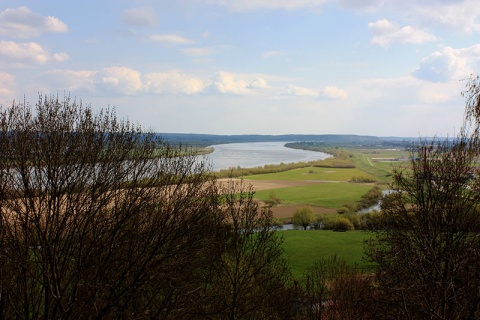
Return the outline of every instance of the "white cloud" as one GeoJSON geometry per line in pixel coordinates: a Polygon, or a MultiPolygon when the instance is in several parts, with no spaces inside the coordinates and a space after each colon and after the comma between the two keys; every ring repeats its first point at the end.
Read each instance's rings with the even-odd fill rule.
{"type": "Polygon", "coordinates": [[[267,97],[279,94],[297,96],[322,97],[336,100],[345,99],[347,95],[345,91],[333,86],[327,86],[320,92],[306,88],[292,85],[282,89],[278,85],[278,81],[283,82],[283,79],[263,74],[241,74],[219,71],[209,78],[187,74],[177,70],[173,70],[165,72],[152,72],[144,74],[128,67],[107,67],[98,71],[92,71],[56,70],[48,72],[45,77],[45,85],[48,90],[65,90],[73,92],[81,92],[106,94],[111,93],[121,96],[138,96],[143,93],[165,95],[192,95],[205,93],[209,94],[253,96],[260,97],[267,97]],[[276,85],[270,85],[267,80],[277,81],[276,85]]]}
{"type": "Polygon", "coordinates": [[[33,42],[25,43],[16,43],[12,41],[0,41],[0,56],[2,56],[15,64],[28,64],[32,63],[37,64],[43,64],[47,62],[50,58],[49,53],[45,50],[37,43],[33,42]]]}
{"type": "Polygon", "coordinates": [[[290,84],[286,89],[285,92],[286,95],[301,96],[319,97],[319,93],[317,91],[303,87],[290,84]]]}
{"type": "Polygon", "coordinates": [[[145,75],[145,88],[147,92],[159,94],[195,94],[203,91],[206,85],[203,80],[181,73],[177,71],[172,71],[164,73],[150,73],[145,75]]]}
{"type": "MultiPolygon", "coordinates": [[[[320,12],[323,6],[330,3],[337,4],[345,8],[368,13],[384,11],[389,11],[405,18],[406,20],[413,21],[420,25],[429,26],[434,26],[438,25],[455,28],[469,33],[480,30],[480,7],[477,0],[368,0],[271,0],[203,0],[204,3],[221,5],[226,7],[233,11],[246,11],[260,9],[271,9],[290,10],[303,9],[316,10],[320,12]]],[[[414,41],[425,41],[420,39],[425,37],[432,38],[430,33],[410,27],[401,32],[407,34],[401,36],[404,37],[413,32],[419,39],[414,41]]]]}
{"type": "Polygon", "coordinates": [[[428,42],[432,42],[437,40],[435,36],[425,31],[417,29],[411,26],[401,27],[394,23],[386,19],[382,19],[372,23],[368,24],[369,28],[373,35],[373,38],[371,39],[371,43],[381,45],[379,46],[385,47],[394,42],[406,43],[415,44],[422,44],[428,42]]]}
{"type": "Polygon", "coordinates": [[[212,77],[212,82],[210,86],[213,90],[223,94],[245,94],[248,92],[247,89],[248,83],[243,80],[239,80],[235,79],[233,74],[221,71],[217,73],[212,77]]]}
{"type": "MultiPolygon", "coordinates": [[[[350,89],[353,93],[348,95],[354,99],[357,105],[375,105],[383,107],[394,106],[397,108],[402,108],[406,106],[429,104],[436,105],[440,103],[453,102],[458,101],[461,97],[460,93],[462,85],[461,81],[453,81],[446,83],[435,83],[419,79],[412,76],[405,76],[394,78],[383,78],[369,79],[358,82],[350,89]]],[[[460,104],[460,111],[462,109],[460,104]]]]}
{"type": "Polygon", "coordinates": [[[409,135],[426,136],[451,134],[460,127],[462,122],[464,101],[460,94],[464,87],[464,83],[457,81],[445,83],[436,83],[420,80],[412,76],[394,78],[381,78],[364,80],[349,87],[349,99],[345,101],[350,105],[350,114],[360,118],[374,128],[375,132],[384,131],[391,135],[404,135],[400,132],[410,132],[409,135]]]}
{"type": "Polygon", "coordinates": [[[444,26],[448,28],[454,28],[469,33],[480,30],[480,7],[477,0],[404,0],[400,1],[392,0],[339,0],[340,4],[345,7],[364,12],[378,12],[387,10],[422,25],[435,26],[444,26]]]}
{"type": "Polygon", "coordinates": [[[168,45],[182,45],[191,44],[195,42],[189,39],[178,35],[170,34],[164,34],[162,35],[152,35],[148,38],[152,41],[162,43],[168,45]]]}
{"type": "Polygon", "coordinates": [[[22,43],[18,43],[11,41],[0,41],[0,57],[4,57],[4,62],[13,67],[21,67],[32,64],[44,64],[53,60],[59,62],[67,61],[69,58],[68,54],[63,52],[51,54],[47,51],[39,44],[35,42],[22,43]]]}
{"type": "Polygon", "coordinates": [[[445,26],[450,28],[454,28],[469,33],[480,30],[480,7],[477,0],[468,0],[436,1],[430,0],[416,3],[414,0],[410,0],[406,2],[410,4],[411,8],[410,12],[415,19],[420,19],[431,24],[436,24],[445,26]]]}
{"type": "Polygon", "coordinates": [[[57,53],[53,54],[53,60],[60,62],[63,62],[69,60],[69,55],[66,53],[60,52],[62,53],[57,53]]]}
{"type": "Polygon", "coordinates": [[[101,70],[94,75],[94,83],[96,87],[102,91],[112,92],[117,94],[128,95],[134,95],[140,92],[143,88],[141,78],[141,74],[137,71],[127,67],[109,67],[101,70]]]}
{"type": "Polygon", "coordinates": [[[165,72],[154,72],[143,75],[139,72],[127,67],[111,67],[96,71],[54,70],[47,73],[45,78],[46,86],[50,90],[65,90],[74,92],[83,91],[90,93],[113,93],[119,95],[137,95],[141,93],[147,93],[165,95],[192,95],[207,92],[213,93],[243,95],[252,95],[271,88],[263,77],[253,74],[235,74],[221,71],[213,75],[210,79],[186,74],[176,70],[165,72]]]}
{"type": "Polygon", "coordinates": [[[269,87],[266,80],[262,78],[257,78],[250,82],[250,83],[247,87],[247,88],[252,89],[268,89],[269,87]]]}
{"type": "Polygon", "coordinates": [[[330,99],[335,99],[333,100],[342,99],[347,99],[348,97],[348,95],[346,91],[335,86],[325,86],[322,91],[322,92],[321,96],[330,99]]]}
{"type": "Polygon", "coordinates": [[[475,45],[468,48],[456,49],[449,47],[445,47],[441,50],[433,53],[429,56],[423,59],[419,67],[413,71],[413,74],[416,78],[432,82],[440,82],[457,81],[468,77],[470,74],[478,72],[478,68],[480,67],[480,45],[475,45]]]}
{"type": "Polygon", "coordinates": [[[38,36],[44,33],[51,32],[68,32],[68,26],[57,18],[49,16],[44,16],[34,13],[26,6],[22,6],[14,9],[10,8],[0,12],[0,35],[12,38],[26,38],[38,36]]]}
{"type": "Polygon", "coordinates": [[[142,7],[138,8],[133,8],[125,10],[122,14],[121,18],[124,23],[128,25],[135,26],[141,26],[152,27],[157,24],[157,18],[154,11],[153,7],[142,7]]]}

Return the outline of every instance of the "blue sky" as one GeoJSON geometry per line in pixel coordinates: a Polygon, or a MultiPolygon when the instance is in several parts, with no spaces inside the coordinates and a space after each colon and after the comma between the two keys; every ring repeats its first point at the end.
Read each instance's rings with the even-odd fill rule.
{"type": "Polygon", "coordinates": [[[25,1],[2,0],[0,4],[0,103],[7,108],[14,99],[35,104],[39,94],[69,94],[94,108],[115,107],[118,114],[157,132],[225,134],[361,134],[381,136],[442,136],[455,134],[461,125],[465,102],[461,95],[466,83],[461,80],[480,73],[480,7],[477,0],[176,0],[149,1],[143,0],[25,1]]]}

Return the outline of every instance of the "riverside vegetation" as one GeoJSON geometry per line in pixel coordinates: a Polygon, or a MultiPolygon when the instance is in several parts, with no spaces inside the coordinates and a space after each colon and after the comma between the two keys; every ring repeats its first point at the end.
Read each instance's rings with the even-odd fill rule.
{"type": "MultiPolygon", "coordinates": [[[[337,210],[336,216],[348,217],[359,207],[358,202],[371,188],[378,194],[372,179],[383,189],[390,178],[392,192],[383,197],[381,212],[365,224],[371,232],[364,250],[371,268],[359,269],[332,253],[341,251],[319,246],[339,234],[348,235],[351,242],[359,243],[362,231],[332,232],[312,230],[277,232],[271,206],[261,207],[254,198],[263,196],[237,179],[221,181],[196,159],[195,151],[170,146],[156,135],[118,118],[112,110],[97,113],[68,98],[40,97],[34,112],[28,105],[16,103],[0,112],[0,319],[39,319],[339,319],[479,319],[480,220],[479,216],[480,184],[477,171],[480,152],[480,86],[478,78],[471,78],[467,84],[465,121],[458,138],[443,140],[421,140],[409,150],[409,157],[391,170],[373,165],[368,157],[339,148],[330,165],[335,161],[349,166],[341,169],[359,173],[346,178],[343,171],[337,170],[336,181],[317,185],[350,187],[350,195],[328,201],[316,200],[311,205],[329,205],[337,210]],[[314,242],[315,232],[325,237],[312,251],[330,250],[329,256],[316,259],[300,276],[294,277],[283,253],[295,254],[302,243],[314,242]],[[296,247],[283,242],[291,235],[296,247]]],[[[284,201],[305,201],[304,196],[294,196],[309,189],[276,190],[274,197],[284,201]]],[[[307,170],[306,176],[328,174],[321,165],[275,173],[284,177],[307,170]]],[[[325,221],[319,221],[319,228],[329,224],[325,221]]],[[[313,189],[317,195],[327,189],[313,189]]],[[[263,179],[256,175],[248,179],[263,179]]]]}

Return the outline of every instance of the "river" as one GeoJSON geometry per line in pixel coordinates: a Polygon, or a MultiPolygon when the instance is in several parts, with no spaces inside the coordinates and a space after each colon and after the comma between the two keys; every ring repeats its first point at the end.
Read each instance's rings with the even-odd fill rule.
{"type": "Polygon", "coordinates": [[[238,168],[236,167],[246,168],[263,167],[263,165],[298,162],[304,162],[327,159],[330,155],[322,152],[294,149],[285,147],[286,142],[253,142],[251,143],[236,143],[213,145],[214,152],[206,156],[207,160],[211,162],[213,171],[218,171],[223,169],[238,168]]]}

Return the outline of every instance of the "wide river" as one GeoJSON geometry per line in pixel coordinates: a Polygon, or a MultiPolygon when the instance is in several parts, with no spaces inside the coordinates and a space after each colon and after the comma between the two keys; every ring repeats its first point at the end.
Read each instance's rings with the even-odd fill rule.
{"type": "Polygon", "coordinates": [[[213,145],[214,152],[206,156],[211,163],[213,171],[240,167],[245,168],[252,168],[272,164],[299,162],[305,162],[317,160],[322,160],[331,156],[327,153],[288,148],[284,146],[287,142],[254,142],[252,143],[236,143],[213,145]]]}

